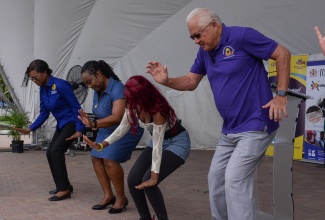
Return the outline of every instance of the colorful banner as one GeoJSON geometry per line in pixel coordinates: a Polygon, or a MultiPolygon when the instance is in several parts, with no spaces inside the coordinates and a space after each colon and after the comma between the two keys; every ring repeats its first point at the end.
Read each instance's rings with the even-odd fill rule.
{"type": "Polygon", "coordinates": [[[304,154],[304,159],[313,161],[318,162],[324,162],[324,128],[325,106],[325,60],[320,61],[307,61],[307,85],[306,94],[314,98],[306,100],[305,123],[306,124],[305,129],[304,154]]]}
{"type": "MultiPolygon", "coordinates": [[[[308,55],[303,54],[301,55],[295,55],[291,57],[290,75],[289,88],[290,89],[301,93],[306,94],[306,70],[308,55]]],[[[301,102],[297,122],[295,134],[294,145],[293,159],[298,160],[302,160],[304,140],[305,120],[305,102],[301,102]]],[[[276,63],[274,60],[269,60],[269,80],[271,84],[277,82],[276,63]]],[[[266,155],[273,156],[273,144],[267,150],[266,155]]]]}

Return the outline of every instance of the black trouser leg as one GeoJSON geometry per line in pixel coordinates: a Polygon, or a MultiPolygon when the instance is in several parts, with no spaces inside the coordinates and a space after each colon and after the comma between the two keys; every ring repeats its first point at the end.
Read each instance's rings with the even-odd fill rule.
{"type": "Polygon", "coordinates": [[[152,149],[147,147],[141,153],[129,172],[127,181],[128,183],[128,187],[131,195],[134,201],[139,214],[142,220],[150,220],[151,218],[151,214],[150,214],[145,195],[144,190],[139,190],[134,187],[142,183],[142,179],[144,175],[151,166],[151,157],[152,149]]]}
{"type": "Polygon", "coordinates": [[[157,185],[140,190],[139,190],[134,187],[149,179],[151,174],[151,168],[152,148],[147,147],[141,154],[131,169],[128,176],[128,182],[129,190],[134,201],[141,218],[144,219],[151,219],[147,216],[151,217],[149,211],[146,200],[145,195],[147,196],[159,220],[163,220],[168,219],[168,217],[164,201],[163,196],[158,186],[158,184],[162,181],[180,166],[185,162],[182,158],[167,150],[163,150],[161,164],[158,181],[157,185]]]}
{"type": "Polygon", "coordinates": [[[50,143],[46,154],[52,175],[53,178],[56,185],[56,190],[61,191],[67,190],[67,189],[70,184],[68,177],[67,170],[65,162],[65,153],[73,142],[73,140],[67,141],[66,139],[74,134],[76,128],[75,123],[70,123],[66,125],[60,130],[56,130],[50,143]]]}

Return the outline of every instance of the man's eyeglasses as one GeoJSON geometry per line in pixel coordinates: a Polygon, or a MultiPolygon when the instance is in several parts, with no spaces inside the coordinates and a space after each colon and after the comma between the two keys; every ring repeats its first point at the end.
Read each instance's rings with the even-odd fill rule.
{"type": "Polygon", "coordinates": [[[193,40],[196,38],[196,39],[200,39],[201,35],[211,24],[214,20],[212,20],[208,25],[199,32],[194,34],[189,37],[193,40]]]}
{"type": "Polygon", "coordinates": [[[39,75],[32,77],[27,78],[32,81],[37,81],[39,78],[41,74],[37,74],[39,75]]]}

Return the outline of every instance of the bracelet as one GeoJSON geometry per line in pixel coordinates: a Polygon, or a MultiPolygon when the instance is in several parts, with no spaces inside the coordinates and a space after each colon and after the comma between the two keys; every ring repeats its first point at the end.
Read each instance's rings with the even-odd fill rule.
{"type": "Polygon", "coordinates": [[[101,148],[98,150],[96,151],[102,151],[104,147],[102,143],[99,143],[99,144],[101,148]]]}
{"type": "Polygon", "coordinates": [[[93,128],[97,128],[97,120],[93,120],[94,125],[93,128]]]}

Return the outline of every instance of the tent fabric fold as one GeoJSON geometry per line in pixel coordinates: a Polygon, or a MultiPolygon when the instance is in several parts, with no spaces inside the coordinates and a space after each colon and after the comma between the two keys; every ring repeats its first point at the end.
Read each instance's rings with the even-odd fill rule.
{"type": "MultiPolygon", "coordinates": [[[[39,88],[30,82],[26,88],[20,87],[26,68],[33,59],[44,59],[53,71],[54,76],[65,79],[71,67],[77,65],[82,65],[89,60],[104,60],[111,65],[123,83],[132,75],[143,75],[153,82],[166,97],[173,107],[185,127],[189,130],[192,142],[192,147],[202,149],[209,148],[214,149],[221,131],[222,121],[215,107],[208,80],[205,77],[195,91],[180,93],[155,83],[146,72],[145,66],[149,60],[158,61],[167,66],[171,77],[181,76],[188,72],[196,56],[198,48],[190,38],[185,20],[189,12],[197,7],[209,7],[214,9],[227,26],[248,26],[254,28],[288,48],[292,54],[310,54],[322,59],[317,39],[313,29],[316,24],[321,30],[325,30],[325,23],[323,12],[325,5],[325,0],[315,0],[307,2],[302,0],[275,0],[271,1],[249,0],[244,1],[230,0],[225,1],[217,0],[76,0],[0,0],[0,24],[2,28],[0,35],[0,63],[8,77],[8,81],[18,99],[19,104],[30,115],[31,121],[37,117],[39,110],[39,88]]],[[[86,112],[91,112],[93,92],[91,90],[82,106],[86,112]]],[[[51,117],[45,125],[47,136],[51,136],[57,123],[51,117]]]]}

